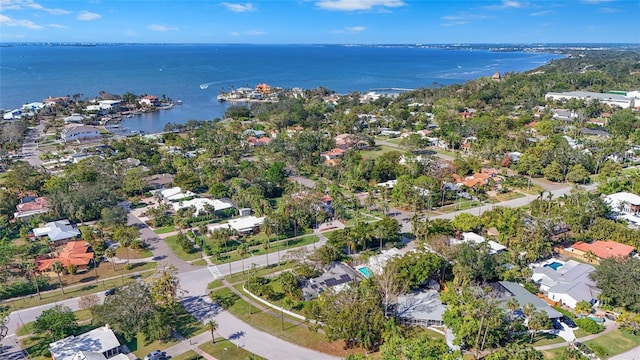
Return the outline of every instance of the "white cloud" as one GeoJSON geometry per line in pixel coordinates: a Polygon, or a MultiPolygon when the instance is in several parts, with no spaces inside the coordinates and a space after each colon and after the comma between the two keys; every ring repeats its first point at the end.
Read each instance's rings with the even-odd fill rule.
{"type": "Polygon", "coordinates": [[[59,24],[48,24],[47,26],[51,28],[68,29],[68,26],[63,25],[59,24]]]}
{"type": "Polygon", "coordinates": [[[170,26],[159,24],[153,24],[148,26],[148,29],[155,31],[163,32],[168,31],[175,31],[179,30],[179,28],[174,26],[170,26]]]}
{"type": "Polygon", "coordinates": [[[256,11],[256,8],[250,3],[241,4],[237,3],[230,3],[224,2],[220,5],[223,5],[225,7],[230,11],[238,13],[256,11]]]}
{"type": "Polygon", "coordinates": [[[78,13],[77,19],[83,21],[90,21],[100,19],[102,16],[100,14],[88,12],[89,11],[82,11],[78,13]]]}
{"type": "Polygon", "coordinates": [[[528,6],[528,5],[529,4],[518,1],[512,0],[503,0],[501,4],[497,5],[493,5],[487,6],[484,8],[491,10],[498,10],[511,9],[524,8],[528,6]]]}
{"type": "Polygon", "coordinates": [[[238,31],[230,33],[231,36],[259,36],[264,35],[267,33],[265,31],[257,30],[247,30],[249,31],[237,32],[238,31]]]}
{"type": "Polygon", "coordinates": [[[336,34],[351,33],[359,33],[364,31],[368,29],[367,28],[363,26],[354,26],[350,27],[346,27],[343,29],[333,30],[330,32],[336,34]]]}
{"type": "Polygon", "coordinates": [[[376,8],[394,8],[404,6],[407,4],[401,0],[322,0],[315,3],[319,8],[327,10],[344,11],[349,11],[370,10],[376,8]]]}
{"type": "Polygon", "coordinates": [[[443,23],[440,25],[445,26],[453,26],[464,25],[468,23],[467,21],[450,21],[443,23]]]}
{"type": "Polygon", "coordinates": [[[5,15],[0,14],[0,25],[4,26],[15,27],[22,27],[34,30],[38,30],[43,29],[43,26],[36,24],[29,20],[21,19],[14,19],[9,17],[5,15]]]}
{"type": "Polygon", "coordinates": [[[548,10],[545,10],[541,11],[528,14],[531,16],[540,16],[547,15],[553,13],[554,13],[554,11],[548,10]]]}
{"type": "Polygon", "coordinates": [[[41,5],[30,0],[0,0],[0,10],[21,10],[27,8],[47,12],[53,15],[63,15],[68,14],[71,12],[63,9],[47,8],[41,5]]]}
{"type": "Polygon", "coordinates": [[[619,9],[607,7],[603,7],[598,10],[598,12],[603,13],[615,13],[620,11],[619,9]]]}

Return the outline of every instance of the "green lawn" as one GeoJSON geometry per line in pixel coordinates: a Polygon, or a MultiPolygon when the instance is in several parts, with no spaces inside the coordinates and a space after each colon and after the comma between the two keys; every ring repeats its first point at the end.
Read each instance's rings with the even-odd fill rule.
{"type": "MultiPolygon", "coordinates": [[[[35,321],[31,321],[33,322],[29,322],[18,328],[16,335],[20,336],[33,335],[33,326],[35,321]]],[[[83,322],[87,321],[91,319],[91,314],[89,310],[80,310],[75,312],[76,318],[78,322],[83,322]]]]}
{"type": "Polygon", "coordinates": [[[526,196],[521,193],[517,192],[507,192],[509,193],[499,194],[496,197],[499,201],[504,202],[502,201],[507,201],[519,198],[525,197],[526,196]]]}
{"type": "Polygon", "coordinates": [[[34,294],[27,297],[15,300],[9,301],[13,310],[19,310],[46,304],[57,302],[63,300],[100,292],[104,291],[111,288],[135,281],[137,277],[131,273],[140,272],[139,277],[146,278],[155,272],[156,262],[142,264],[124,273],[115,275],[120,276],[110,280],[101,280],[97,283],[94,281],[85,285],[70,287],[65,287],[63,295],[60,289],[41,293],[41,300],[34,294]]]}
{"type": "Polygon", "coordinates": [[[158,228],[153,231],[157,234],[163,234],[171,232],[176,230],[174,226],[168,226],[166,227],[158,228]]]}
{"type": "MultiPolygon", "coordinates": [[[[271,264],[270,266],[257,269],[256,276],[263,276],[280,271],[292,268],[296,266],[296,262],[284,262],[277,264],[271,264]]],[[[249,266],[247,266],[247,271],[243,274],[242,272],[236,273],[226,277],[226,280],[232,283],[245,282],[249,277],[249,266]]],[[[220,280],[216,280],[208,284],[209,289],[216,287],[222,286],[222,282],[220,280]]]]}
{"type": "MultiPolygon", "coordinates": [[[[127,347],[139,358],[141,359],[153,350],[164,350],[178,343],[178,340],[174,339],[165,342],[159,341],[147,342],[143,333],[138,333],[135,338],[128,342],[126,342],[127,347]]],[[[205,325],[201,323],[191,315],[185,311],[182,311],[178,316],[178,332],[185,338],[192,337],[206,331],[205,325]]]]}
{"type": "Polygon", "coordinates": [[[201,345],[200,344],[199,348],[219,360],[253,359],[265,359],[248,351],[243,348],[238,346],[230,341],[225,339],[217,339],[214,345],[209,342],[201,345]]]}
{"type": "Polygon", "coordinates": [[[207,266],[207,264],[206,260],[201,259],[199,260],[194,261],[190,264],[194,265],[201,266],[207,266]]]}
{"type": "Polygon", "coordinates": [[[196,251],[192,253],[188,253],[183,250],[177,243],[178,235],[174,235],[166,238],[164,240],[171,249],[177,256],[183,260],[188,261],[199,259],[201,255],[199,251],[196,251]]]}
{"type": "MultiPolygon", "coordinates": [[[[293,239],[283,240],[270,243],[270,247],[267,252],[261,245],[250,247],[248,253],[244,255],[245,262],[250,264],[250,257],[267,253],[276,255],[276,256],[269,257],[272,262],[277,262],[277,251],[281,250],[283,251],[287,249],[311,244],[320,240],[316,235],[310,235],[293,239]]],[[[216,264],[223,264],[229,262],[237,261],[241,259],[237,251],[232,251],[221,254],[220,260],[213,257],[209,260],[216,264]]]]}
{"type": "Polygon", "coordinates": [[[551,360],[553,360],[561,358],[565,351],[566,347],[562,347],[558,348],[541,351],[546,359],[551,360]]]}
{"type": "Polygon", "coordinates": [[[625,352],[638,346],[640,346],[640,337],[632,334],[624,330],[618,329],[592,340],[583,342],[598,355],[602,358],[607,358],[625,352]]]}
{"type": "Polygon", "coordinates": [[[374,159],[384,154],[392,151],[396,151],[402,153],[406,152],[405,151],[405,150],[398,148],[382,145],[383,146],[378,146],[377,145],[376,150],[371,150],[361,151],[362,156],[368,159],[374,159]]]}
{"type": "MultiPolygon", "coordinates": [[[[248,324],[260,330],[301,346],[338,356],[344,356],[344,342],[338,341],[329,343],[323,335],[317,332],[311,331],[305,327],[303,321],[296,319],[294,324],[287,322],[285,316],[284,329],[283,328],[281,317],[259,310],[252,306],[251,315],[249,312],[249,304],[241,299],[237,299],[227,310],[232,314],[248,324]]],[[[233,292],[229,289],[226,288],[214,291],[215,294],[228,297],[233,292]]]]}
{"type": "Polygon", "coordinates": [[[179,355],[172,357],[172,360],[199,360],[203,359],[203,357],[199,355],[199,354],[192,350],[188,350],[188,351],[179,355]]]}

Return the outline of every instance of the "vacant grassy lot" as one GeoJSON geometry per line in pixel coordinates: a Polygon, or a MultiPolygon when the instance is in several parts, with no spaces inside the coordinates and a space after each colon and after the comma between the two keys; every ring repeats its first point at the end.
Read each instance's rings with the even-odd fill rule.
{"type": "Polygon", "coordinates": [[[164,240],[171,249],[177,256],[183,260],[188,261],[199,259],[201,255],[199,251],[195,251],[191,253],[185,252],[177,243],[178,235],[174,235],[166,238],[164,240]]]}
{"type": "Polygon", "coordinates": [[[595,352],[599,356],[603,358],[607,358],[630,350],[640,345],[640,337],[632,334],[624,330],[618,329],[592,340],[586,341],[585,344],[595,352]]]}
{"type": "Polygon", "coordinates": [[[253,359],[258,360],[263,358],[256,355],[240,347],[228,340],[224,339],[217,339],[215,344],[211,344],[210,342],[200,345],[199,348],[219,360],[253,359]]]}

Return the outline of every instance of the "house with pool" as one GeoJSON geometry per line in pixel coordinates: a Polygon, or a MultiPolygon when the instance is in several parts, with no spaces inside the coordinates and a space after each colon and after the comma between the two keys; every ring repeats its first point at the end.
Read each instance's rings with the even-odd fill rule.
{"type": "Polygon", "coordinates": [[[596,269],[593,266],[581,263],[574,260],[564,261],[553,258],[544,262],[536,264],[532,266],[532,280],[540,285],[540,291],[544,293],[550,300],[560,303],[573,309],[579,301],[586,301],[594,305],[597,303],[598,296],[601,291],[593,280],[588,276],[596,269]]]}

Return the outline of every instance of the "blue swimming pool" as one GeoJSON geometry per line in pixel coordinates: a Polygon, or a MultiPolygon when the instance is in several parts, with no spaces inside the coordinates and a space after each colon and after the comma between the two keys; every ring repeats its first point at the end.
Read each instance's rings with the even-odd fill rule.
{"type": "Polygon", "coordinates": [[[359,270],[358,271],[362,273],[366,278],[368,278],[372,275],[371,270],[367,267],[361,267],[357,269],[359,270]]]}
{"type": "Polygon", "coordinates": [[[562,263],[556,262],[551,262],[553,263],[545,264],[544,267],[548,267],[553,269],[554,270],[559,270],[557,269],[563,266],[563,264],[562,263]]]}

